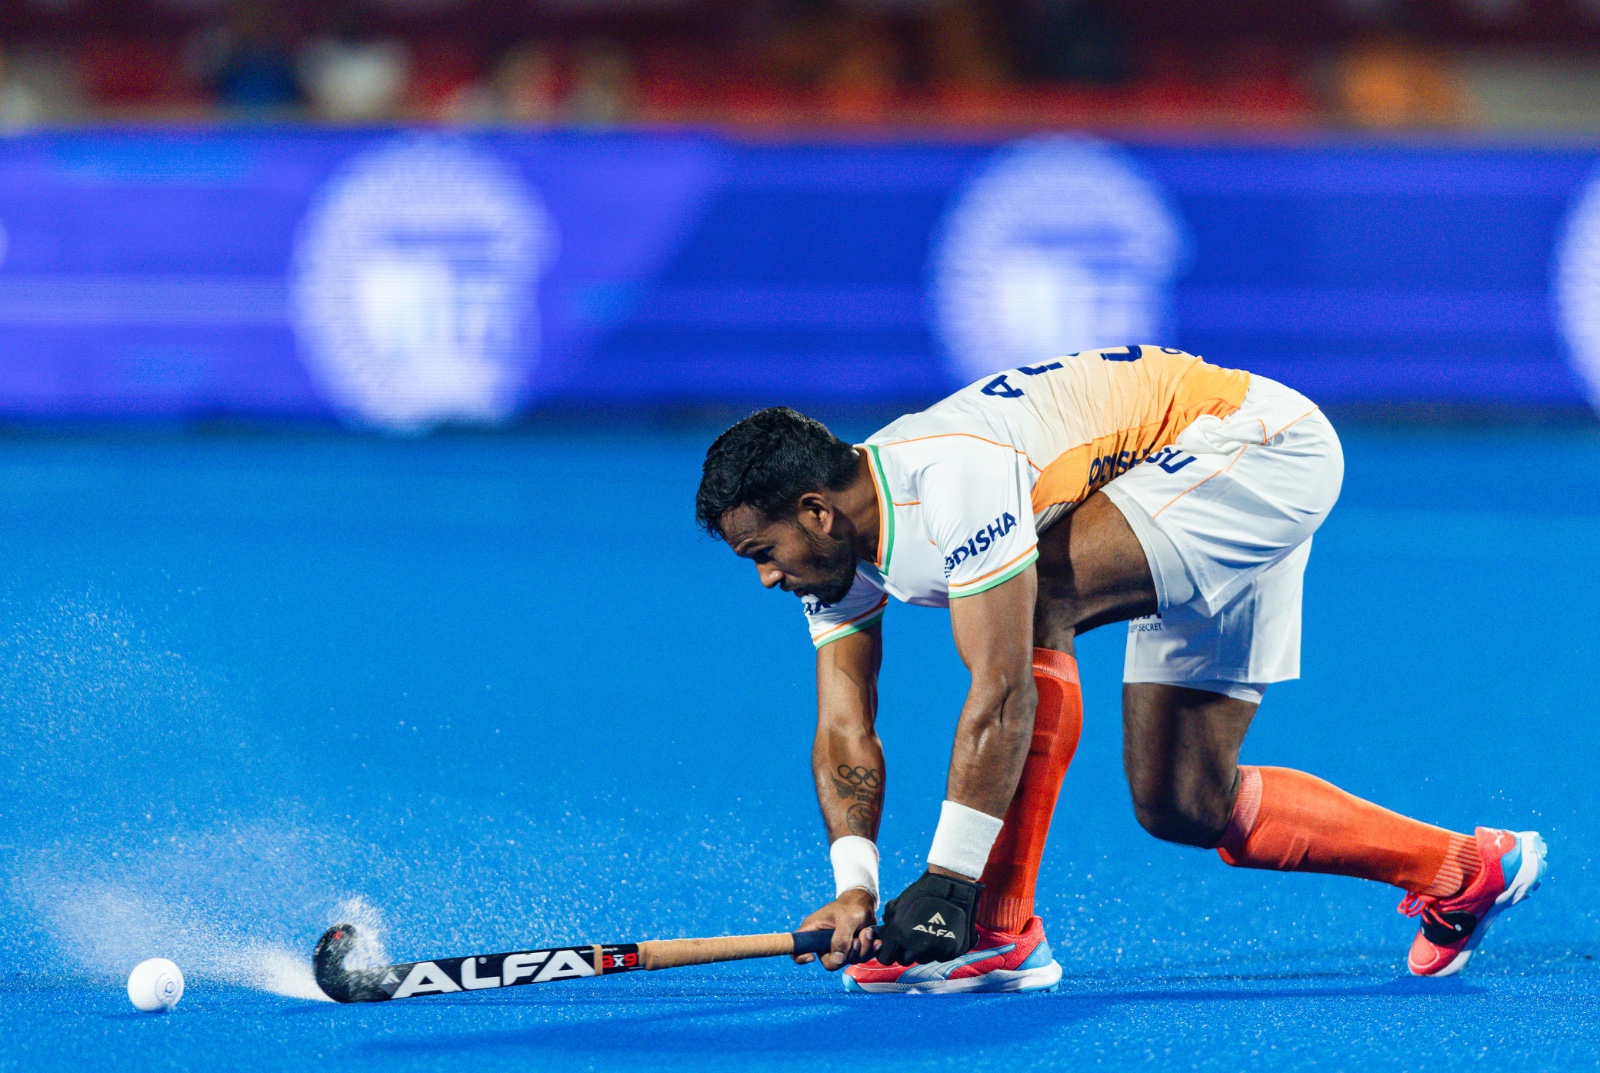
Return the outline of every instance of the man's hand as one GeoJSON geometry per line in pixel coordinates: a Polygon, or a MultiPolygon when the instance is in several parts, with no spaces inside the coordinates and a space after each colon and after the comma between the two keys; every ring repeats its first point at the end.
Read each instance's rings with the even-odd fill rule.
{"type": "MultiPolygon", "coordinates": [[[[831,973],[846,964],[868,960],[872,957],[877,945],[872,929],[876,921],[876,903],[872,895],[861,889],[851,889],[804,919],[796,930],[801,931],[833,929],[832,951],[822,956],[822,966],[831,973]]],[[[793,957],[796,963],[805,964],[815,960],[815,955],[804,954],[793,957]]]]}
{"type": "Polygon", "coordinates": [[[878,931],[881,941],[877,956],[880,963],[907,965],[951,960],[969,951],[977,941],[975,915],[982,884],[951,874],[938,874],[928,871],[884,908],[884,926],[878,931]]]}

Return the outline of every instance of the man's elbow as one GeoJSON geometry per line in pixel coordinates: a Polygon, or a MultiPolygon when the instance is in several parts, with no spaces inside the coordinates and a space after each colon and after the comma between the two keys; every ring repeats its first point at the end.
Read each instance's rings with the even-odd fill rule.
{"type": "Polygon", "coordinates": [[[1038,692],[1031,671],[1013,686],[1008,704],[1008,718],[1019,726],[1021,733],[1025,736],[1031,735],[1038,701],[1038,692]]]}
{"type": "Polygon", "coordinates": [[[1023,735],[1031,735],[1038,696],[1034,680],[1030,672],[1026,675],[997,675],[988,678],[979,690],[977,712],[979,722],[995,730],[1023,735]]]}

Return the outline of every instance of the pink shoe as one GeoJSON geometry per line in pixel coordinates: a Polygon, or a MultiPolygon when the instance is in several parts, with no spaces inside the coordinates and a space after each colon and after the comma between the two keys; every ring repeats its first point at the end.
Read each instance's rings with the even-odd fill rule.
{"type": "Polygon", "coordinates": [[[1447,899],[1412,893],[1400,902],[1399,911],[1408,916],[1421,916],[1422,922],[1408,956],[1408,968],[1413,975],[1441,977],[1455,974],[1463,969],[1496,914],[1526,898],[1540,883],[1547,870],[1547,848],[1538,832],[1515,832],[1479,827],[1475,834],[1482,865],[1476,878],[1460,893],[1447,899]]]}
{"type": "Polygon", "coordinates": [[[938,993],[1029,992],[1053,989],[1060,980],[1061,970],[1045,937],[1041,919],[1032,916],[1020,933],[1014,934],[978,927],[978,944],[966,954],[948,961],[924,964],[885,966],[874,960],[846,967],[843,982],[846,990],[879,993],[938,993]]]}

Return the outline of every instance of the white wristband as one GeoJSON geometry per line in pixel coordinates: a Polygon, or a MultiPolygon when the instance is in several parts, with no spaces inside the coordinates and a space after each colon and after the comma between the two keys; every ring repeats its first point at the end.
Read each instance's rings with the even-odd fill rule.
{"type": "Polygon", "coordinates": [[[879,853],[873,841],[861,836],[844,836],[833,842],[830,848],[830,857],[833,867],[837,897],[851,889],[861,889],[868,892],[876,904],[879,898],[879,853]]]}
{"type": "Polygon", "coordinates": [[[975,879],[981,876],[994,843],[1003,825],[1003,820],[946,799],[942,805],[941,816],[927,859],[929,864],[975,879]]]}

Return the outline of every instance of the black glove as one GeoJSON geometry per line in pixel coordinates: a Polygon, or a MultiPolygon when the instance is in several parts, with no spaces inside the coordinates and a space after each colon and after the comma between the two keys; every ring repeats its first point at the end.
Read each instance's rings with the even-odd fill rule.
{"type": "Polygon", "coordinates": [[[886,905],[883,911],[884,924],[877,931],[882,944],[875,956],[883,965],[923,963],[951,960],[969,951],[977,941],[975,914],[982,886],[979,882],[925,872],[919,879],[886,905]]]}

